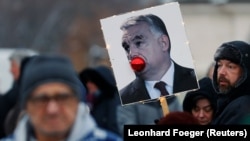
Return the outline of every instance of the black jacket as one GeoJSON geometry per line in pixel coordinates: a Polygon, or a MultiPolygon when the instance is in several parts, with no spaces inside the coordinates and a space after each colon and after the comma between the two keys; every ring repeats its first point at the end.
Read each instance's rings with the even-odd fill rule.
{"type": "Polygon", "coordinates": [[[105,66],[97,66],[99,67],[91,68],[87,68],[82,71],[79,75],[80,79],[85,86],[88,81],[94,82],[96,84],[100,91],[99,95],[95,97],[95,101],[90,111],[97,123],[99,127],[101,127],[109,130],[115,133],[120,134],[118,129],[116,113],[117,113],[117,108],[121,103],[119,97],[118,91],[116,85],[115,79],[113,73],[111,69],[105,66]]]}
{"type": "Polygon", "coordinates": [[[214,69],[213,78],[213,83],[214,87],[218,94],[217,106],[217,110],[213,124],[217,125],[226,124],[240,124],[244,117],[250,114],[250,77],[249,79],[250,70],[249,72],[250,66],[250,45],[244,42],[240,41],[231,41],[233,42],[228,42],[221,45],[217,50],[215,56],[215,61],[217,61],[221,59],[226,59],[240,65],[243,69],[243,73],[239,80],[237,82],[235,86],[227,93],[220,93],[218,89],[217,77],[217,73],[218,65],[217,62],[214,69]]]}
{"type": "MultiPolygon", "coordinates": [[[[198,88],[198,83],[196,78],[195,73],[193,69],[183,67],[175,63],[174,64],[175,69],[174,76],[173,93],[176,93],[198,88]]],[[[137,78],[120,91],[121,98],[122,100],[122,104],[127,104],[142,101],[146,100],[150,100],[150,97],[148,93],[143,79],[137,78]]]]}
{"type": "MultiPolygon", "coordinates": [[[[5,128],[4,126],[6,119],[7,116],[10,110],[15,106],[18,99],[19,93],[19,84],[17,83],[19,81],[16,81],[15,83],[14,81],[12,88],[5,93],[4,95],[0,95],[0,137],[2,137],[6,136],[5,128]]],[[[9,127],[13,127],[15,125],[15,121],[11,122],[13,123],[10,123],[9,127]]]]}

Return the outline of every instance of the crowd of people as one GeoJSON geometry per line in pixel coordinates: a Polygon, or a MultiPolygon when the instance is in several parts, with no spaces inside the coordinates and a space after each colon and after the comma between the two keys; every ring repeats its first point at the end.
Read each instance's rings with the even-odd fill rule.
{"type": "Polygon", "coordinates": [[[145,61],[145,68],[139,71],[135,69],[136,79],[124,88],[118,91],[116,82],[112,68],[106,65],[84,68],[79,74],[75,71],[72,63],[68,57],[61,55],[36,54],[30,55],[17,50],[10,58],[14,80],[13,87],[5,94],[0,95],[0,141],[32,140],[43,141],[58,141],[62,140],[79,141],[89,140],[102,141],[118,141],[123,140],[123,129],[124,125],[176,125],[180,124],[187,125],[237,125],[250,123],[250,57],[250,46],[247,42],[235,40],[222,43],[217,49],[214,55],[214,61],[211,75],[207,76],[198,80],[195,75],[194,69],[180,66],[171,59],[170,54],[171,43],[168,33],[164,24],[159,17],[151,14],[131,18],[123,24],[121,28],[124,33],[122,39],[122,45],[126,52],[129,59],[140,58],[145,61]],[[159,90],[153,85],[160,81],[164,81],[168,94],[163,96],[159,90]],[[163,115],[161,103],[159,101],[159,97],[166,98],[169,110],[168,115],[163,115]],[[183,101],[178,100],[176,93],[186,91],[183,101]],[[144,103],[137,101],[150,100],[144,103]]]}
{"type": "MultiPolygon", "coordinates": [[[[23,67],[19,81],[19,86],[17,91],[15,100],[19,99],[16,103],[20,109],[16,114],[19,117],[10,122],[16,123],[13,128],[12,132],[4,132],[0,140],[6,141],[29,140],[49,141],[70,140],[74,141],[79,140],[96,140],[100,141],[104,140],[115,141],[119,141],[123,139],[120,136],[106,126],[101,126],[105,121],[98,121],[87,104],[87,89],[80,79],[79,75],[75,71],[72,63],[68,57],[61,55],[57,55],[37,55],[30,57],[23,67]]],[[[105,114],[99,114],[106,118],[105,111],[99,110],[105,114]]],[[[9,109],[7,113],[8,113],[12,110],[9,109]]]]}

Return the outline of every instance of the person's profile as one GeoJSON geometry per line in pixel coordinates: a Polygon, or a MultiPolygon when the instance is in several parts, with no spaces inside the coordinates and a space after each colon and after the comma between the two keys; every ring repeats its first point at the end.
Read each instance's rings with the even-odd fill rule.
{"type": "Polygon", "coordinates": [[[183,22],[178,2],[171,3],[119,15],[106,18],[100,20],[104,37],[117,84],[122,105],[133,104],[140,102],[145,102],[155,100],[163,96],[167,98],[175,94],[199,88],[192,57],[185,31],[183,22]]]}

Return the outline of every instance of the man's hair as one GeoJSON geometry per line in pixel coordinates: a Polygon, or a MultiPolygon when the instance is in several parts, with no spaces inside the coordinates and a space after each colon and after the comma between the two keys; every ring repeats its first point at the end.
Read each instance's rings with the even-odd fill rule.
{"type": "Polygon", "coordinates": [[[35,51],[24,48],[19,48],[21,49],[15,49],[11,55],[9,56],[9,60],[11,61],[15,61],[16,63],[20,65],[23,59],[27,57],[32,56],[37,54],[35,51]]]}
{"type": "Polygon", "coordinates": [[[163,21],[158,16],[151,14],[148,14],[144,15],[134,16],[129,18],[122,24],[120,28],[121,30],[125,30],[132,26],[136,25],[141,22],[144,22],[148,24],[150,28],[150,31],[154,34],[156,35],[163,34],[167,36],[169,40],[169,51],[170,53],[171,44],[168,32],[166,27],[163,21]]]}

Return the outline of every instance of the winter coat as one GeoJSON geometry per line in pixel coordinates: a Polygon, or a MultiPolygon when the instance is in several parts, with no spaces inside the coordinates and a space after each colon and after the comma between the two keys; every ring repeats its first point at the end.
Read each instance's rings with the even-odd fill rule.
{"type": "MultiPolygon", "coordinates": [[[[6,135],[5,129],[6,130],[4,126],[5,126],[5,122],[9,112],[10,112],[12,108],[14,108],[15,105],[17,101],[19,92],[19,83],[18,85],[17,81],[14,81],[12,88],[4,94],[2,95],[0,95],[0,112],[1,110],[0,115],[0,138],[5,137],[6,135]]],[[[14,121],[10,123],[9,126],[11,128],[15,126],[15,122],[14,121]]]]}
{"type": "MultiPolygon", "coordinates": [[[[81,103],[82,104],[79,104],[77,116],[71,131],[69,135],[65,141],[122,141],[122,138],[113,133],[98,127],[97,126],[94,120],[90,115],[87,107],[85,104],[81,103]]],[[[0,139],[0,141],[27,141],[33,138],[31,134],[30,129],[31,129],[28,123],[29,123],[29,118],[26,114],[20,121],[17,126],[13,134],[10,135],[5,138],[0,139]]]]}
{"type": "Polygon", "coordinates": [[[120,101],[115,79],[113,73],[111,69],[105,66],[98,66],[94,68],[88,68],[82,71],[79,75],[80,79],[85,86],[88,81],[90,81],[96,84],[99,89],[99,93],[94,96],[94,102],[92,102],[92,104],[90,112],[96,121],[98,125],[99,126],[106,129],[118,134],[119,134],[118,129],[118,127],[116,119],[117,108],[121,103],[120,101]]]}
{"type": "Polygon", "coordinates": [[[250,114],[250,79],[250,70],[249,72],[250,66],[250,45],[244,42],[240,41],[232,41],[223,44],[218,48],[216,52],[214,57],[216,62],[219,60],[222,59],[230,60],[230,61],[240,65],[243,69],[243,73],[242,75],[233,88],[227,93],[220,93],[218,89],[217,76],[217,72],[218,66],[217,62],[215,65],[213,76],[213,83],[214,87],[218,94],[217,105],[217,110],[213,124],[217,125],[226,124],[240,124],[244,117],[250,114]]]}

